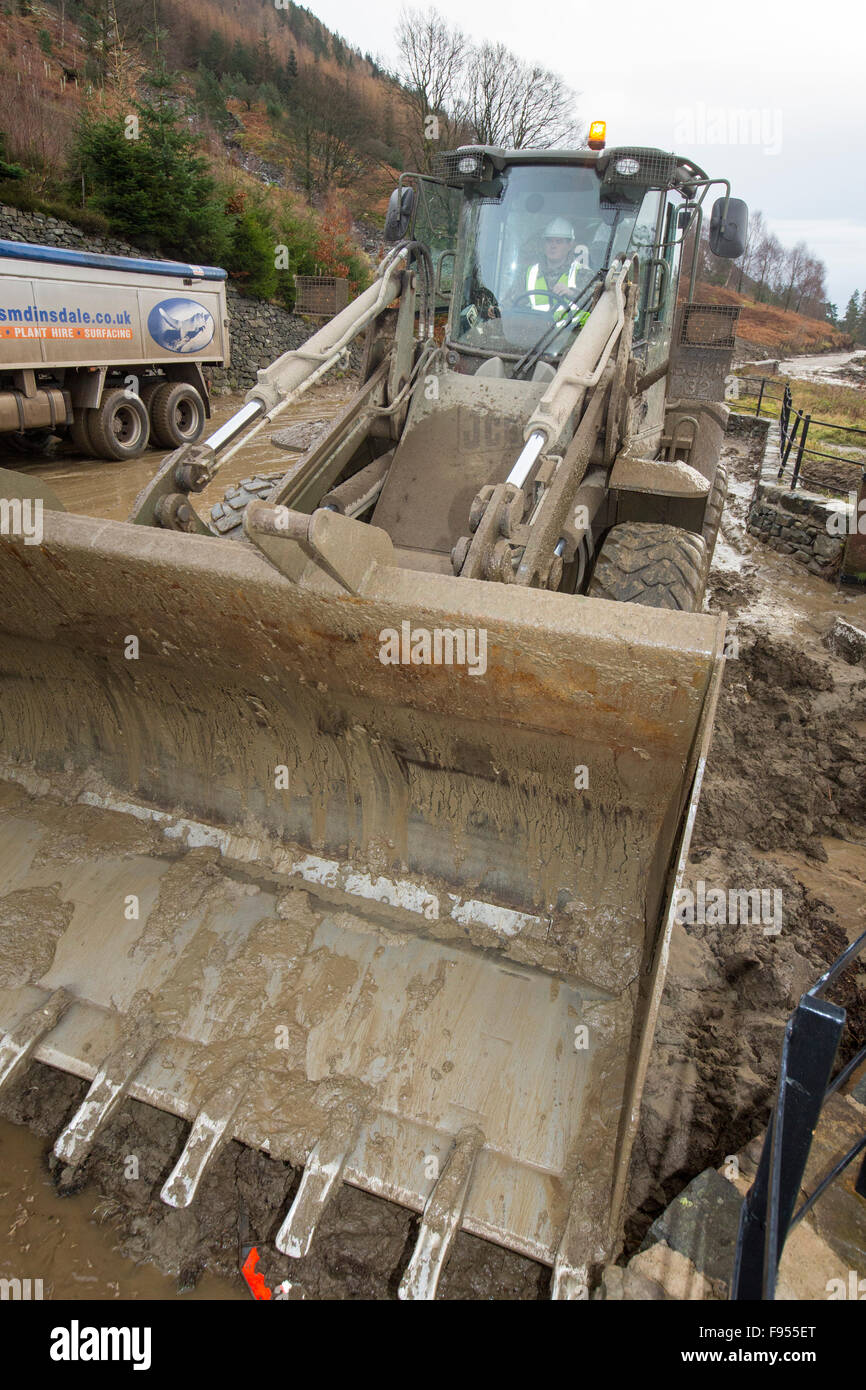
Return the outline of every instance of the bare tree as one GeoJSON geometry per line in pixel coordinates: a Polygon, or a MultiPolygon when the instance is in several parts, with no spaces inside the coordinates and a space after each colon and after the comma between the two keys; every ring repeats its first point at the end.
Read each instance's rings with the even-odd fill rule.
{"type": "Polygon", "coordinates": [[[783,269],[784,285],[781,291],[784,301],[783,307],[788,310],[797,287],[801,282],[806,268],[809,255],[809,251],[805,242],[801,241],[786,251],[783,260],[783,269]]]}
{"type": "Polygon", "coordinates": [[[781,244],[774,233],[766,233],[761,239],[756,251],[755,276],[757,283],[756,299],[759,303],[766,298],[766,292],[770,290],[776,278],[778,267],[784,253],[781,244]]]}
{"type": "Polygon", "coordinates": [[[367,126],[366,115],[348,77],[340,84],[331,83],[314,65],[309,65],[300,75],[294,87],[289,136],[293,154],[295,175],[311,204],[315,196],[358,181],[368,168],[371,160],[361,149],[367,126]]]}
{"type": "Polygon", "coordinates": [[[475,141],[505,148],[548,147],[579,142],[583,136],[574,112],[575,95],[554,72],[525,63],[504,45],[486,42],[470,50],[466,65],[463,100],[465,119],[475,141]]]}
{"type": "Polygon", "coordinates": [[[582,132],[575,114],[575,95],[557,74],[539,65],[530,65],[501,43],[486,42],[473,46],[433,8],[422,12],[403,11],[397,33],[401,62],[400,74],[406,88],[411,114],[410,142],[412,155],[425,170],[436,148],[448,148],[463,140],[509,148],[548,147],[582,141],[582,132]],[[437,133],[431,140],[431,128],[437,133]]]}
{"type": "Polygon", "coordinates": [[[826,301],[826,267],[818,257],[808,253],[795,291],[794,310],[813,318],[821,319],[825,317],[824,309],[826,301]]]}
{"type": "Polygon", "coordinates": [[[515,55],[502,44],[485,43],[471,50],[463,76],[463,108],[466,120],[471,129],[471,138],[482,145],[505,146],[512,124],[514,107],[518,97],[519,69],[521,65],[515,55]]]}
{"type": "Polygon", "coordinates": [[[514,104],[508,142],[511,148],[535,147],[540,148],[574,145],[584,142],[584,132],[576,117],[574,106],[576,96],[557,74],[540,66],[526,67],[521,64],[522,80],[518,98],[514,104]]]}
{"type": "Polygon", "coordinates": [[[410,126],[407,135],[412,156],[419,169],[427,170],[437,149],[450,148],[459,123],[466,42],[461,30],[450,27],[445,19],[432,7],[422,11],[403,10],[398,24],[397,41],[400,58],[400,76],[405,88],[410,117],[410,126]]]}
{"type": "Polygon", "coordinates": [[[750,214],[744,251],[738,263],[738,276],[737,291],[742,292],[744,277],[752,277],[757,255],[757,250],[766,233],[763,213],[759,210],[754,210],[750,214]]]}

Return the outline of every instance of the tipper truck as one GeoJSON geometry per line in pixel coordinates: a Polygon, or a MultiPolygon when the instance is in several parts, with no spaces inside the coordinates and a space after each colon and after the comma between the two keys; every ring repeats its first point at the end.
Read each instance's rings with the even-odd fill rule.
{"type": "Polygon", "coordinates": [[[141,455],[149,444],[165,450],[199,439],[211,412],[206,370],[229,362],[228,324],[224,270],[214,267],[92,253],[0,239],[0,433],[23,452],[38,453],[54,435],[69,435],[80,453],[119,461],[141,455]]]}
{"type": "MultiPolygon", "coordinates": [[[[273,1219],[277,1248],[295,1262],[297,1285],[325,1208],[344,1181],[419,1212],[418,1238],[399,1285],[401,1298],[433,1298],[457,1231],[465,1230],[552,1266],[554,1298],[584,1298],[621,1244],[630,1162],[675,910],[724,667],[724,617],[701,610],[726,488],[719,458],[735,317],[678,294],[684,238],[698,235],[711,179],[687,157],[652,149],[509,151],[473,145],[442,158],[434,176],[404,176],[389,205],[386,254],[373,284],[305,344],[261,371],[241,410],[211,435],[169,454],[123,524],[69,514],[22,474],[0,483],[42,513],[42,535],[0,537],[0,852],[7,947],[0,987],[0,1084],[14,1085],[33,1058],[86,1079],[90,1090],[55,1142],[57,1157],[74,1172],[126,1095],[188,1119],[189,1137],[161,1191],[167,1204],[189,1207],[219,1150],[231,1137],[304,1170],[273,1219]],[[221,465],[336,364],[364,334],[358,389],[347,405],[279,476],[246,478],[206,517],[194,505],[221,465]],[[431,226],[424,208],[446,201],[455,213],[431,226]],[[445,299],[450,311],[441,342],[433,311],[445,299]]],[[[724,183],[708,225],[715,255],[741,255],[747,210],[724,183]]]]}

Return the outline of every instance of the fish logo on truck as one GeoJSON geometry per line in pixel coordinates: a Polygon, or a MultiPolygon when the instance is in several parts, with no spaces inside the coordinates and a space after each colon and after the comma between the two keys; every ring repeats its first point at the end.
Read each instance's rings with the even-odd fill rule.
{"type": "Polygon", "coordinates": [[[162,347],[175,353],[190,353],[198,351],[208,346],[214,336],[215,324],[212,314],[199,302],[183,297],[174,297],[162,301],[154,306],[148,317],[148,333],[162,347]]]}

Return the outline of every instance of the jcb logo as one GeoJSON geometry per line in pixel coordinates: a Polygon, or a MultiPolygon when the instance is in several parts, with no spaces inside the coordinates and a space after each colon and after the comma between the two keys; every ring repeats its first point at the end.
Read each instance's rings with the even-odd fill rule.
{"type": "Polygon", "coordinates": [[[489,451],[519,453],[523,445],[523,437],[519,424],[515,421],[499,417],[492,412],[482,415],[460,408],[458,441],[461,452],[484,452],[489,451]]]}
{"type": "Polygon", "coordinates": [[[0,1300],[22,1301],[43,1300],[43,1279],[36,1279],[0,1278],[0,1300]]]}

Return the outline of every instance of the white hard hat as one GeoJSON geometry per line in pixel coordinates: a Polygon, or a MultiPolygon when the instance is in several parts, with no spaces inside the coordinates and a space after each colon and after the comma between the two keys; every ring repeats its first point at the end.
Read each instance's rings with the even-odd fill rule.
{"type": "Polygon", "coordinates": [[[544,238],[563,238],[574,239],[575,234],[573,226],[563,217],[559,217],[552,220],[547,226],[544,231],[544,238]]]}

